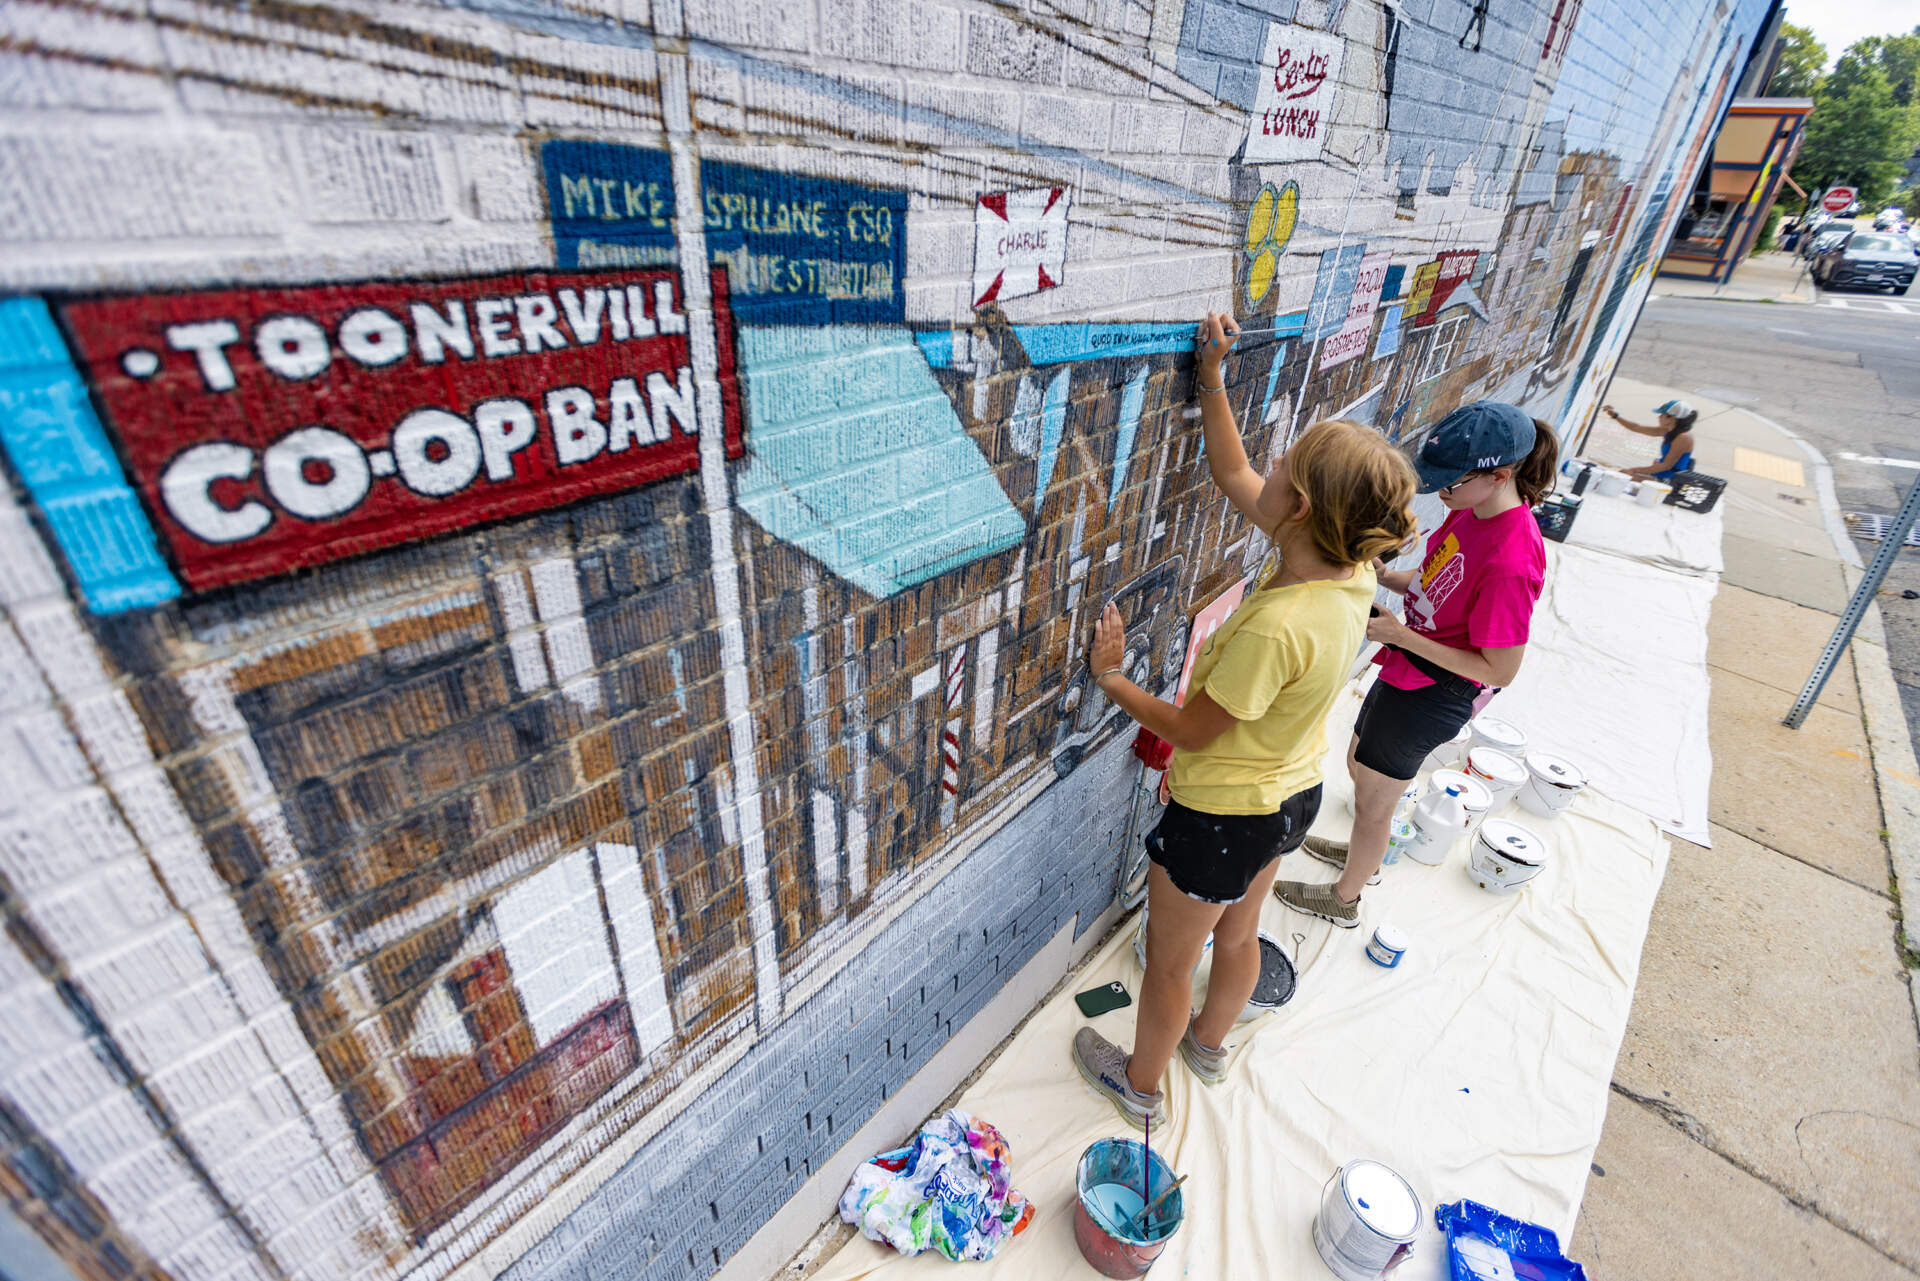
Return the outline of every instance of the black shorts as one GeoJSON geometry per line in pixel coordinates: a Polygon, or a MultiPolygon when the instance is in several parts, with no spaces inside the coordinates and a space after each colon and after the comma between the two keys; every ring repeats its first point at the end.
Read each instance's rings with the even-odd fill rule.
{"type": "Polygon", "coordinates": [[[1273,860],[1301,845],[1319,810],[1323,788],[1318,784],[1288,797],[1274,813],[1261,815],[1217,815],[1194,810],[1172,800],[1167,806],[1157,827],[1144,838],[1148,857],[1163,868],[1176,888],[1192,899],[1217,904],[1232,904],[1244,899],[1256,875],[1273,860]]]}
{"type": "Polygon", "coordinates": [[[1415,778],[1428,754],[1451,738],[1471,717],[1475,696],[1436,684],[1405,691],[1380,680],[1376,680],[1356,719],[1355,732],[1359,739],[1354,758],[1361,764],[1391,778],[1404,781],[1415,778]]]}

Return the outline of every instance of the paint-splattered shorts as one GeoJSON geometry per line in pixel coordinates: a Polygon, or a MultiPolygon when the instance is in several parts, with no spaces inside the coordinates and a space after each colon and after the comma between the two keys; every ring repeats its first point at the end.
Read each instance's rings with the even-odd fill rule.
{"type": "Polygon", "coordinates": [[[1234,904],[1245,897],[1256,875],[1271,861],[1301,845],[1321,805],[1322,787],[1318,784],[1288,797],[1277,811],[1263,815],[1217,815],[1193,810],[1175,801],[1169,802],[1157,827],[1144,838],[1149,858],[1163,868],[1176,888],[1192,899],[1215,904],[1234,904]]]}

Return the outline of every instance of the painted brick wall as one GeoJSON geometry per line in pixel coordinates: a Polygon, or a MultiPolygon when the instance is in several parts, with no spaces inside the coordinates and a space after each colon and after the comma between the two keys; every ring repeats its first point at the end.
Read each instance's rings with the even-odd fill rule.
{"type": "Polygon", "coordinates": [[[1165,691],[1181,674],[1191,617],[1265,553],[1210,485],[1190,409],[1193,321],[1229,307],[1253,330],[1227,377],[1258,466],[1317,418],[1352,417],[1411,449],[1444,411],[1482,395],[1509,399],[1577,434],[1605,384],[1765,5],[1755,0],[1051,0],[661,0],[93,5],[18,0],[0,48],[0,771],[0,1182],[15,1220],[87,1280],[706,1277],[741,1253],[876,1118],[908,1127],[936,1055],[977,1052],[981,1014],[1055,977],[1105,914],[1150,813],[1120,715],[1087,683],[1081,652],[1093,609],[1113,598],[1129,617],[1135,677],[1165,691]]]}

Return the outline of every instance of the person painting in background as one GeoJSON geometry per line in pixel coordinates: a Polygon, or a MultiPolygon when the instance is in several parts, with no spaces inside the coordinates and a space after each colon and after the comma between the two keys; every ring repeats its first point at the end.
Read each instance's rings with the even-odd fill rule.
{"type": "Polygon", "coordinates": [[[1658,426],[1647,426],[1625,419],[1611,406],[1604,406],[1604,410],[1615,423],[1636,434],[1662,437],[1662,456],[1652,465],[1626,469],[1626,474],[1637,479],[1671,480],[1679,474],[1692,469],[1694,441],[1692,429],[1699,413],[1683,401],[1673,398],[1657,408],[1658,426]]]}
{"type": "Polygon", "coordinates": [[[1131,1056],[1087,1026],[1073,1039],[1072,1056],[1080,1072],[1132,1125],[1165,1120],[1161,1079],[1176,1049],[1205,1084],[1225,1077],[1225,1037],[1255,989],[1259,975],[1258,917],[1281,855],[1298,846],[1319,809],[1325,718],[1361,646],[1376,583],[1371,561],[1405,542],[1418,529],[1410,507],[1417,480],[1404,457],[1370,428],[1339,421],[1318,422],[1262,477],[1250,466],[1225,394],[1220,363],[1240,330],[1230,317],[1209,314],[1199,338],[1198,381],[1207,459],[1213,479],[1237,510],[1270,537],[1273,547],[1244,600],[1197,656],[1184,706],[1157,699],[1123,676],[1124,625],[1110,602],[1096,625],[1088,661],[1100,690],[1135,720],[1174,746],[1169,772],[1172,800],[1146,843],[1150,860],[1145,974],[1131,1056]],[[1215,940],[1208,994],[1197,1017],[1191,1010],[1191,979],[1210,933],[1215,940]]]}
{"type": "Polygon", "coordinates": [[[1372,659],[1382,670],[1358,713],[1348,755],[1356,815],[1348,844],[1308,837],[1306,851],[1342,871],[1332,884],[1282,881],[1273,890],[1283,904],[1349,929],[1357,925],[1362,888],[1375,880],[1385,853],[1395,805],[1429,752],[1452,737],[1469,718],[1483,689],[1508,685],[1519,669],[1528,639],[1532,609],[1544,584],[1545,543],[1530,509],[1553,485],[1560,445],[1553,429],[1509,404],[1480,400],[1448,413],[1420,446],[1415,461],[1423,492],[1438,492],[1449,514],[1429,538],[1420,569],[1378,574],[1382,586],[1405,597],[1405,622],[1384,611],[1368,621],[1367,638],[1384,646],[1372,659]]]}

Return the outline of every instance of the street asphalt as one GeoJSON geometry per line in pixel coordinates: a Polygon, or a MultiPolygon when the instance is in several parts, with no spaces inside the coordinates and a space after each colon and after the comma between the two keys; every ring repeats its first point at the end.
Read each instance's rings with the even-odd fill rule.
{"type": "MultiPolygon", "coordinates": [[[[1658,298],[1650,300],[1618,367],[1619,376],[1687,390],[1751,410],[1801,435],[1832,463],[1839,504],[1843,512],[1892,515],[1920,473],[1920,288],[1911,297],[1853,291],[1820,291],[1816,303],[1797,305],[1658,298]]],[[[1920,549],[1906,548],[1892,567],[1879,599],[1910,733],[1920,742],[1920,599],[1905,599],[1902,591],[1920,592],[1920,549]]],[[[1857,542],[1863,561],[1870,561],[1880,544],[1862,539],[1857,542]]]]}

